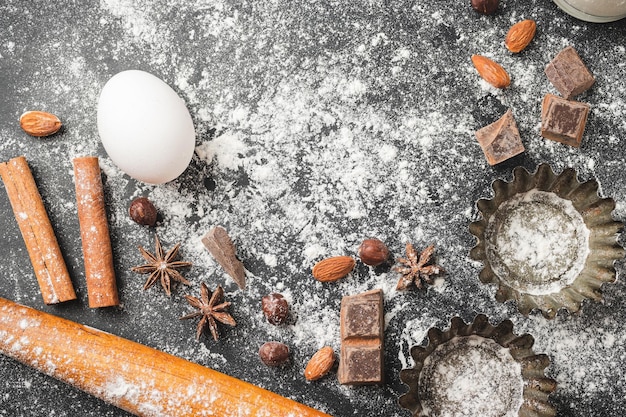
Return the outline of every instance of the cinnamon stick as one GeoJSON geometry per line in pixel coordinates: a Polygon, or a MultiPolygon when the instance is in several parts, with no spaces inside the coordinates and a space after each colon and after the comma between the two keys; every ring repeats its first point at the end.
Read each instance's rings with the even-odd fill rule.
{"type": "Polygon", "coordinates": [[[44,303],[53,304],[76,299],[76,295],[64,260],[41,197],[24,155],[0,164],[0,175],[4,184],[17,222],[25,243],[42,295],[44,303]]]}
{"type": "Polygon", "coordinates": [[[73,159],[78,214],[85,268],[89,304],[90,308],[106,307],[119,305],[119,301],[113,262],[113,257],[105,207],[104,194],[100,169],[97,157],[81,157],[73,159]]]}

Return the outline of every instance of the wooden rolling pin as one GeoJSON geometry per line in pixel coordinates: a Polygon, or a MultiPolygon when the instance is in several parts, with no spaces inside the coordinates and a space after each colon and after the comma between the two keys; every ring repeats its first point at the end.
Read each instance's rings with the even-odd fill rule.
{"type": "Polygon", "coordinates": [[[266,390],[208,368],[102,331],[20,305],[0,297],[0,352],[40,371],[80,389],[131,413],[141,416],[159,417],[214,416],[226,417],[235,416],[268,416],[331,417],[326,414],[266,390]]]}

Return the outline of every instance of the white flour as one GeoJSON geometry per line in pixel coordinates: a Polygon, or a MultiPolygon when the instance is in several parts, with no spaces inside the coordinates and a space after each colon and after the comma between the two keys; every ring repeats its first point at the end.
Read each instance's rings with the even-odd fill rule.
{"type": "Polygon", "coordinates": [[[562,289],[572,284],[584,267],[589,251],[589,230],[571,202],[554,194],[534,189],[528,192],[514,196],[500,206],[496,215],[492,216],[485,233],[489,242],[488,259],[494,271],[503,282],[522,293],[541,295],[557,293],[562,289]]]}
{"type": "MultiPolygon", "coordinates": [[[[15,120],[25,110],[39,108],[57,113],[65,123],[64,133],[45,142],[23,136],[15,126],[0,126],[0,160],[26,154],[70,262],[82,309],[70,318],[84,323],[103,322],[106,330],[260,385],[338,416],[379,412],[391,417],[408,415],[395,402],[406,389],[398,379],[399,370],[413,365],[408,348],[422,342],[429,327],[445,327],[454,314],[470,320],[480,311],[496,322],[511,317],[518,333],[530,332],[536,339],[535,352],[549,354],[553,363],[547,371],[560,383],[556,398],[567,416],[585,416],[595,409],[600,394],[624,408],[622,366],[626,341],[623,282],[607,287],[605,304],[585,303],[581,316],[562,316],[551,322],[537,316],[521,317],[514,305],[496,303],[493,288],[481,284],[476,276],[481,268],[466,255],[475,242],[466,227],[476,218],[475,200],[491,197],[490,182],[496,178],[510,179],[512,167],[520,163],[532,167],[547,160],[557,172],[571,165],[584,177],[597,176],[604,194],[617,200],[615,218],[626,218],[626,189],[611,178],[626,169],[622,151],[626,145],[626,49],[605,33],[598,42],[589,27],[557,13],[550,2],[503,3],[500,15],[481,17],[459,2],[296,2],[102,0],[95,8],[76,11],[73,4],[42,17],[18,1],[1,7],[5,16],[38,21],[37,55],[27,41],[28,27],[6,24],[0,37],[0,62],[32,69],[20,75],[22,84],[7,87],[15,120]],[[132,68],[150,71],[174,88],[187,103],[199,135],[191,168],[178,180],[162,186],[139,185],[118,170],[102,151],[95,126],[96,103],[101,87],[115,72],[132,68]],[[385,297],[387,379],[383,387],[352,388],[338,385],[334,374],[314,383],[305,383],[302,374],[306,361],[320,346],[329,345],[339,352],[339,306],[342,296],[382,287],[385,297]],[[83,280],[72,178],[71,157],[100,154],[123,308],[113,313],[87,310],[83,280]],[[601,45],[605,49],[589,67],[599,81],[581,100],[591,103],[592,110],[582,149],[573,149],[538,136],[539,108],[544,93],[555,92],[543,74],[543,67],[561,48],[571,44],[590,54],[601,45]],[[406,240],[420,250],[434,242],[437,261],[448,273],[429,291],[395,292],[397,274],[386,269],[375,271],[361,265],[348,277],[332,285],[315,282],[309,272],[315,261],[330,255],[355,255],[359,243],[369,236],[386,241],[394,257],[403,256],[406,240]],[[144,293],[144,278],[127,269],[142,262],[137,245],[153,250],[153,233],[128,219],[127,204],[138,195],[150,197],[164,218],[156,230],[166,250],[180,241],[182,258],[195,264],[185,275],[193,287],[177,286],[169,300],[157,285],[144,293]],[[198,295],[200,282],[224,286],[238,327],[221,329],[221,341],[194,341],[195,322],[177,320],[190,311],[182,295],[198,295]],[[499,117],[511,107],[526,149],[525,157],[499,167],[489,168],[472,132],[499,117]],[[200,237],[216,223],[227,228],[248,270],[248,290],[240,291],[200,244],[200,237]],[[468,56],[479,52],[498,60],[512,74],[512,87],[501,92],[480,81],[468,56]],[[502,42],[509,25],[524,18],[537,18],[539,31],[529,50],[519,56],[507,53],[502,42]],[[293,317],[289,325],[279,328],[266,323],[260,309],[261,296],[278,291],[290,301],[293,317]],[[257,359],[258,346],[269,340],[281,340],[293,348],[291,367],[268,371],[257,359]]],[[[39,291],[26,274],[30,267],[15,227],[0,244],[13,247],[1,270],[12,292],[0,295],[40,308],[39,291]]],[[[45,398],[58,386],[35,373],[26,373],[14,382],[0,382],[0,405],[16,389],[34,392],[24,415],[47,415],[56,402],[45,398]]],[[[81,397],[68,409],[54,415],[126,415],[81,397]]],[[[112,384],[113,393],[126,387],[112,384]]]]}
{"type": "Polygon", "coordinates": [[[514,361],[508,349],[502,347],[492,340],[474,336],[456,338],[441,345],[424,361],[424,366],[420,379],[420,395],[424,397],[423,405],[426,415],[442,417],[472,417],[477,416],[517,417],[523,400],[522,394],[524,386],[521,365],[514,361]]]}

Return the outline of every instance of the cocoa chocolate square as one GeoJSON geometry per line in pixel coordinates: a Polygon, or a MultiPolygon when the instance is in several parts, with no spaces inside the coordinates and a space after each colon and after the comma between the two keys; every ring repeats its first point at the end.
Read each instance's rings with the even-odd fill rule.
{"type": "Polygon", "coordinates": [[[378,346],[346,347],[342,355],[340,364],[343,363],[343,367],[340,366],[338,375],[341,383],[355,385],[376,384],[381,382],[383,378],[382,372],[383,368],[383,361],[382,346],[378,346]]]}
{"type": "Polygon", "coordinates": [[[379,319],[381,311],[381,307],[378,303],[367,300],[363,300],[363,302],[347,303],[342,311],[343,315],[344,330],[343,337],[347,339],[353,337],[378,337],[381,333],[381,323],[379,319]]]}
{"type": "Polygon", "coordinates": [[[383,290],[377,289],[351,296],[342,298],[340,316],[341,349],[338,373],[338,379],[341,384],[358,385],[383,383],[383,343],[384,335],[383,306],[383,290]]]}
{"type": "Polygon", "coordinates": [[[567,100],[551,94],[547,94],[544,98],[542,104],[542,112],[541,135],[546,138],[576,147],[580,146],[588,115],[589,109],[589,104],[567,100]]]}
{"type": "Polygon", "coordinates": [[[495,165],[513,157],[521,153],[525,150],[515,121],[510,108],[500,119],[493,123],[482,128],[475,132],[476,138],[484,153],[488,163],[491,165],[495,165]]]}
{"type": "Polygon", "coordinates": [[[548,79],[565,99],[569,99],[589,89],[594,84],[595,79],[573,47],[568,46],[556,55],[554,59],[546,66],[545,71],[548,79]]]}

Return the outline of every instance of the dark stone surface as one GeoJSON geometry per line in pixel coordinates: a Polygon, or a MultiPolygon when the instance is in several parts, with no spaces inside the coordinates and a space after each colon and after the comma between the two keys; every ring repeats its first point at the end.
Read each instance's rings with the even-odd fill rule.
{"type": "MultiPolygon", "coordinates": [[[[602,25],[585,23],[565,15],[551,1],[502,1],[495,16],[480,16],[467,1],[274,1],[218,0],[205,2],[126,0],[31,2],[4,0],[0,4],[0,160],[26,155],[54,226],[80,299],[62,306],[43,306],[28,257],[4,191],[0,191],[0,296],[175,354],[269,389],[337,416],[408,416],[395,402],[406,389],[397,375],[408,362],[410,345],[420,344],[431,326],[446,327],[455,314],[469,321],[480,311],[494,322],[512,319],[516,333],[532,333],[536,351],[551,356],[550,374],[560,385],[552,399],[561,417],[626,415],[624,281],[605,286],[603,303],[585,302],[581,315],[562,314],[550,323],[537,314],[523,317],[512,303],[496,303],[493,289],[478,282],[478,266],[466,255],[475,243],[466,226],[477,217],[474,201],[492,196],[490,185],[495,178],[510,180],[512,168],[522,165],[530,170],[547,161],[557,171],[573,166],[582,178],[597,178],[603,195],[616,199],[615,219],[626,220],[626,21],[602,25]],[[196,126],[198,148],[189,168],[178,180],[163,186],[149,186],[133,181],[116,170],[100,145],[95,121],[97,97],[104,83],[115,73],[129,68],[150,71],[174,88],[186,102],[196,126]],[[301,374],[307,360],[318,348],[317,339],[331,344],[338,353],[338,314],[341,297],[374,288],[385,288],[385,384],[381,387],[341,387],[333,375],[309,384],[301,374]],[[105,174],[105,190],[122,308],[91,311],[87,305],[70,158],[88,154],[100,156],[105,174]],[[402,256],[407,239],[421,248],[436,242],[438,261],[447,271],[444,285],[427,291],[393,292],[397,278],[387,267],[371,269],[359,264],[352,277],[335,285],[322,285],[309,278],[314,257],[354,253],[363,238],[373,236],[383,239],[395,257],[402,256]],[[546,140],[539,136],[541,98],[553,90],[542,70],[560,49],[573,44],[598,82],[577,99],[592,107],[580,150],[546,140]],[[170,300],[157,288],[142,292],[143,279],[128,270],[139,262],[137,245],[152,249],[154,229],[138,227],[126,214],[129,201],[140,195],[151,197],[163,220],[156,230],[167,248],[183,240],[182,255],[195,264],[186,277],[195,285],[177,288],[170,300]],[[238,326],[223,330],[219,343],[194,341],[194,323],[177,319],[188,311],[183,294],[198,294],[201,281],[225,286],[238,326]],[[512,109],[527,152],[496,166],[489,168],[472,132],[498,119],[508,108],[512,109]],[[249,289],[242,293],[209,258],[197,240],[215,223],[228,227],[250,276],[249,289]],[[27,137],[16,122],[24,111],[38,109],[56,113],[64,123],[63,130],[47,140],[27,137]],[[511,73],[512,86],[498,92],[480,82],[469,58],[474,53],[489,54],[511,73]],[[261,296],[277,290],[289,296],[295,323],[281,329],[265,324],[260,307],[261,296]],[[509,25],[526,18],[537,20],[537,36],[523,53],[511,56],[502,43],[509,25]],[[276,338],[291,346],[293,365],[284,369],[267,369],[258,361],[258,346],[276,338]],[[223,143],[235,143],[236,151],[223,152],[223,143]],[[329,334],[317,333],[316,320],[329,334]]],[[[124,412],[0,355],[0,416],[127,416],[124,412]]]]}

